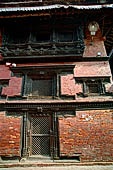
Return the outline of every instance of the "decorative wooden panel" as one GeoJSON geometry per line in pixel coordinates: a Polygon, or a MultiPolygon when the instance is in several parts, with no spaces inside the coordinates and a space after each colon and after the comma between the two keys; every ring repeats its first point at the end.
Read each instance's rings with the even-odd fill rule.
{"type": "Polygon", "coordinates": [[[32,155],[40,155],[44,156],[48,155],[49,157],[50,151],[50,124],[49,117],[43,116],[45,117],[32,117],[31,123],[32,133],[32,155]]]}

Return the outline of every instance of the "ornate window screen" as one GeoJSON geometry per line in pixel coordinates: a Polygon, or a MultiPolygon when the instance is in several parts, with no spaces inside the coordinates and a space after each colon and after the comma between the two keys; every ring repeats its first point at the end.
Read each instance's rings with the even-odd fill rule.
{"type": "Polygon", "coordinates": [[[37,74],[35,75],[27,75],[25,81],[25,87],[24,92],[25,96],[31,97],[42,98],[54,98],[52,97],[56,96],[56,76],[54,75],[45,75],[47,74],[41,75],[37,75],[37,74]]]}
{"type": "Polygon", "coordinates": [[[36,80],[32,80],[32,95],[34,96],[38,96],[36,95],[41,96],[52,96],[52,79],[47,80],[49,79],[34,79],[36,80]]]}
{"type": "Polygon", "coordinates": [[[95,83],[87,83],[88,88],[88,92],[91,93],[99,93],[99,83],[97,82],[95,83]]]}
{"type": "Polygon", "coordinates": [[[41,155],[45,156],[50,154],[50,126],[49,117],[45,117],[47,116],[43,117],[32,117],[31,123],[32,127],[32,155],[41,155]]]}
{"type": "Polygon", "coordinates": [[[37,20],[30,20],[30,22],[26,19],[27,20],[22,20],[16,19],[13,22],[9,20],[5,23],[3,27],[4,27],[2,34],[2,46],[1,51],[4,58],[5,59],[15,59],[15,57],[20,58],[24,58],[28,57],[30,59],[37,58],[41,58],[41,60],[46,57],[54,57],[53,55],[65,57],[73,56],[73,57],[77,56],[82,57],[84,49],[84,43],[83,39],[84,39],[83,27],[81,23],[82,22],[77,19],[79,18],[67,17],[62,17],[61,19],[53,18],[49,19],[45,21],[37,18],[37,20]],[[21,25],[21,28],[18,26],[21,25]],[[40,57],[43,56],[42,58],[40,57]]]}
{"type": "Polygon", "coordinates": [[[0,97],[1,95],[4,96],[2,93],[2,91],[3,87],[7,87],[9,82],[9,80],[1,80],[0,83],[0,97]]]}
{"type": "Polygon", "coordinates": [[[94,95],[92,96],[97,95],[104,94],[105,90],[104,84],[103,84],[101,80],[100,81],[98,80],[86,80],[88,81],[84,81],[83,84],[83,92],[85,96],[89,96],[94,95]]]}

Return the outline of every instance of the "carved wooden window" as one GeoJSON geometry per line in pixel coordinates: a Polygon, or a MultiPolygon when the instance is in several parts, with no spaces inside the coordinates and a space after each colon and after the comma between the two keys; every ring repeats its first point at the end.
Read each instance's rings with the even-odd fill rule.
{"type": "Polygon", "coordinates": [[[0,97],[2,95],[3,97],[2,92],[3,87],[7,87],[8,85],[8,80],[1,80],[0,83],[0,97]]]}
{"type": "Polygon", "coordinates": [[[54,75],[46,75],[48,74],[42,75],[44,74],[40,75],[41,74],[37,75],[27,75],[26,80],[25,87],[26,85],[25,90],[25,95],[30,96],[28,97],[44,98],[51,98],[55,96],[56,96],[56,76],[54,75]]]}
{"type": "Polygon", "coordinates": [[[46,42],[50,41],[50,36],[51,36],[50,32],[45,31],[41,31],[37,33],[36,36],[36,41],[39,42],[37,41],[42,42],[46,42]]]}
{"type": "Polygon", "coordinates": [[[61,42],[69,42],[73,41],[73,32],[62,32],[64,31],[58,33],[58,41],[61,42]]]}
{"type": "Polygon", "coordinates": [[[29,40],[30,33],[28,29],[26,27],[24,23],[11,23],[7,26],[6,27],[3,34],[3,44],[7,43],[10,44],[20,44],[27,43],[29,40]]]}
{"type": "Polygon", "coordinates": [[[8,43],[12,43],[15,44],[16,43],[17,44],[24,43],[28,42],[28,33],[24,32],[25,31],[22,32],[17,30],[16,32],[14,31],[13,33],[13,31],[9,33],[9,36],[8,43]]]}
{"type": "Polygon", "coordinates": [[[65,20],[67,21],[64,20],[64,23],[61,19],[61,21],[58,21],[60,22],[56,24],[55,32],[56,36],[56,41],[61,42],[74,42],[72,41],[77,40],[77,27],[76,29],[75,25],[68,23],[70,21],[65,20]]]}
{"type": "MultiPolygon", "coordinates": [[[[56,21],[53,21],[53,19],[43,20],[36,18],[35,17],[33,21],[25,19],[27,20],[22,19],[21,21],[17,19],[13,20],[7,20],[10,22],[5,23],[2,35],[2,45],[1,52],[5,60],[6,59],[15,59],[15,57],[19,59],[20,58],[26,58],[28,57],[29,59],[36,58],[40,58],[42,61],[45,57],[49,58],[47,57],[55,58],[55,56],[58,56],[64,57],[66,56],[68,60],[70,55],[71,56],[72,56],[71,60],[75,57],[77,56],[82,57],[84,49],[84,43],[83,28],[80,21],[76,20],[75,18],[71,19],[73,17],[66,18],[61,17],[61,19],[56,19],[56,21]]],[[[59,61],[61,58],[59,57],[59,61]]]]}
{"type": "Polygon", "coordinates": [[[48,78],[43,77],[36,79],[32,79],[32,95],[35,96],[52,96],[52,78],[50,77],[48,78]]]}
{"type": "Polygon", "coordinates": [[[79,37],[80,39],[81,34],[84,34],[81,32],[82,28],[80,30],[79,28],[81,24],[77,26],[74,20],[70,18],[66,19],[67,18],[63,18],[57,21],[56,22],[54,26],[53,25],[50,21],[51,20],[46,21],[42,21],[38,20],[38,24],[36,24],[36,18],[35,21],[32,21],[32,26],[30,25],[28,21],[24,21],[16,20],[12,22],[12,20],[7,23],[4,28],[3,34],[3,42],[6,43],[4,42],[11,44],[19,44],[31,42],[50,42],[48,41],[55,42],[73,42],[74,40],[78,40],[79,37]],[[21,24],[21,28],[20,26],[21,24]]]}
{"type": "Polygon", "coordinates": [[[83,82],[84,91],[84,95],[86,96],[95,95],[103,94],[105,89],[104,90],[104,86],[101,81],[97,81],[95,80],[93,81],[87,81],[83,82]]]}
{"type": "Polygon", "coordinates": [[[91,93],[99,93],[99,86],[100,84],[96,82],[97,83],[87,83],[88,88],[88,92],[91,93]]]}
{"type": "Polygon", "coordinates": [[[52,32],[51,25],[49,25],[46,23],[47,24],[42,25],[44,24],[40,25],[38,25],[38,28],[35,24],[31,31],[31,38],[30,36],[31,42],[49,42],[51,39],[52,32]]]}

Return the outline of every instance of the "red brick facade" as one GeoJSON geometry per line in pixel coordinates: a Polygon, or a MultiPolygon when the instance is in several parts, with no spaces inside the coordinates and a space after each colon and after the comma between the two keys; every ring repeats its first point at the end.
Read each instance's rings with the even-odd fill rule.
{"type": "Polygon", "coordinates": [[[82,85],[76,84],[75,81],[73,73],[72,75],[61,76],[61,94],[64,95],[72,96],[76,96],[76,94],[82,93],[82,85]]]}
{"type": "MultiPolygon", "coordinates": [[[[113,136],[113,123],[112,125],[113,117],[113,111],[109,110],[88,110],[84,111],[76,111],[76,116],[72,117],[63,118],[59,118],[58,125],[59,136],[60,156],[65,156],[69,157],[76,156],[76,153],[80,155],[80,162],[93,161],[112,161],[113,157],[113,146],[112,142],[113,136]]],[[[100,63],[94,62],[90,63],[86,62],[81,63],[77,62],[75,65],[74,74],[63,76],[61,76],[61,94],[65,96],[75,96],[75,100],[77,94],[83,93],[82,84],[76,84],[75,77],[87,77],[94,76],[98,77],[104,76],[108,77],[111,75],[109,67],[108,62],[98,62],[100,63]]],[[[6,116],[5,112],[1,112],[0,115],[0,155],[9,157],[20,156],[21,154],[20,147],[21,149],[21,119],[13,116],[6,116]]],[[[7,87],[3,87],[2,92],[2,96],[12,97],[17,96],[21,96],[22,84],[22,78],[16,77],[11,77],[10,68],[6,67],[5,65],[1,65],[0,79],[6,79],[10,82],[7,87]]],[[[111,83],[110,86],[111,88],[111,83]]]]}
{"type": "Polygon", "coordinates": [[[19,157],[20,155],[20,140],[21,124],[21,117],[19,117],[7,116],[5,112],[0,112],[0,156],[9,157],[16,157],[14,156],[19,157]]]}
{"type": "Polygon", "coordinates": [[[9,80],[11,75],[11,73],[10,68],[5,66],[6,65],[0,65],[0,80],[9,80]]]}
{"type": "Polygon", "coordinates": [[[86,48],[85,48],[83,57],[96,57],[98,52],[101,52],[101,54],[103,57],[107,56],[106,50],[104,44],[104,40],[103,42],[102,37],[101,30],[99,30],[93,38],[93,42],[92,42],[90,33],[88,32],[90,31],[86,31],[87,38],[86,36],[85,42],[86,48]],[[93,43],[93,45],[90,44],[93,43]]]}
{"type": "Polygon", "coordinates": [[[59,118],[59,130],[60,150],[60,154],[63,156],[75,156],[76,154],[80,154],[81,156],[80,157],[82,162],[91,161],[98,161],[96,162],[103,161],[112,161],[113,159],[113,146],[112,142],[113,138],[113,127],[112,123],[113,119],[113,111],[109,110],[93,110],[89,111],[85,110],[87,111],[77,111],[75,117],[59,118]]]}
{"type": "MultiPolygon", "coordinates": [[[[86,36],[84,40],[85,47],[83,56],[77,56],[68,58],[63,56],[58,58],[54,55],[51,56],[55,59],[52,61],[50,57],[46,62],[46,57],[42,62],[36,58],[35,59],[29,58],[28,54],[31,54],[33,49],[29,48],[26,55],[23,59],[19,56],[21,60],[17,57],[18,53],[15,53],[15,58],[12,58],[11,63],[7,64],[7,63],[11,56],[7,59],[0,53],[0,110],[0,157],[27,157],[32,156],[30,154],[32,143],[32,130],[30,122],[30,116],[37,117],[41,117],[48,116],[48,112],[51,116],[52,128],[49,130],[54,137],[54,139],[50,140],[52,147],[50,145],[50,150],[55,149],[51,155],[56,152],[55,158],[70,158],[78,156],[81,162],[96,161],[98,162],[103,161],[113,161],[113,105],[113,101],[112,97],[113,93],[113,87],[111,77],[112,77],[108,59],[106,50],[100,28],[92,39],[87,27],[86,28],[86,36]],[[56,96],[41,96],[43,98],[38,98],[39,96],[30,96],[31,94],[26,92],[33,86],[33,81],[36,77],[37,82],[38,81],[48,80],[47,85],[52,81],[51,85],[52,93],[57,92],[56,96]],[[88,92],[88,83],[91,84],[95,91],[88,92]],[[13,59],[16,64],[14,69],[12,65],[13,59]],[[41,77],[39,80],[36,76],[41,77]],[[56,80],[56,84],[52,82],[56,80]],[[98,87],[96,89],[95,83],[98,87]],[[72,115],[73,110],[75,114],[72,115]],[[99,51],[100,57],[98,54],[99,51]],[[68,112],[68,114],[64,115],[68,112]]],[[[0,31],[0,47],[2,44],[2,34],[0,31]]],[[[40,49],[40,55],[43,53],[44,49],[40,49]]],[[[17,52],[22,50],[17,48],[15,51],[17,52]]],[[[67,48],[65,45],[65,51],[67,48]]]]}
{"type": "Polygon", "coordinates": [[[22,78],[12,77],[10,77],[9,84],[9,86],[8,87],[4,87],[2,91],[2,95],[5,96],[13,96],[11,97],[17,96],[21,96],[22,81],[22,78]]]}
{"type": "Polygon", "coordinates": [[[75,64],[74,75],[75,78],[80,77],[109,77],[111,76],[110,65],[109,67],[109,62],[105,62],[107,61],[103,62],[103,60],[101,63],[100,61],[96,62],[95,61],[93,62],[78,62],[75,64]]]}

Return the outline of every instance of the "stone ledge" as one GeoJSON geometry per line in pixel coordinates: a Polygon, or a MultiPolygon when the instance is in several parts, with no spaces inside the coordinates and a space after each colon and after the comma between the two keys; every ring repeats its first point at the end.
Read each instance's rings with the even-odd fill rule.
{"type": "Polygon", "coordinates": [[[93,166],[97,165],[104,166],[108,166],[113,165],[113,162],[93,162],[79,163],[66,163],[62,162],[58,163],[58,161],[56,164],[55,160],[53,163],[49,162],[38,163],[34,162],[36,163],[32,162],[31,164],[31,162],[21,163],[12,163],[4,162],[0,162],[0,168],[4,168],[17,167],[45,167],[49,166],[47,167],[52,166],[93,166]]]}

